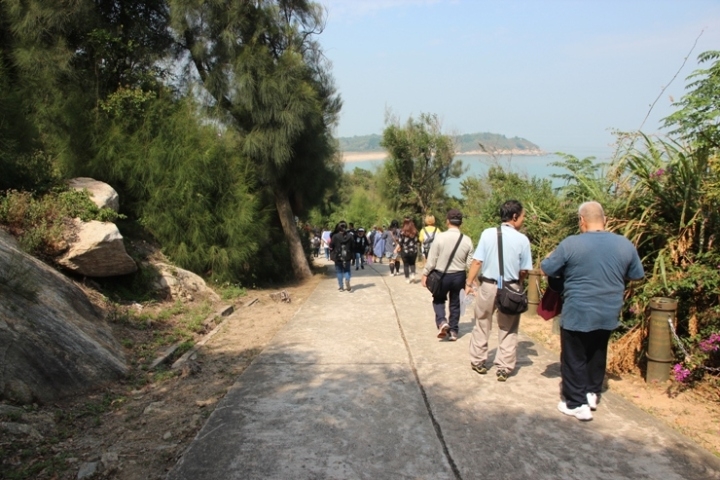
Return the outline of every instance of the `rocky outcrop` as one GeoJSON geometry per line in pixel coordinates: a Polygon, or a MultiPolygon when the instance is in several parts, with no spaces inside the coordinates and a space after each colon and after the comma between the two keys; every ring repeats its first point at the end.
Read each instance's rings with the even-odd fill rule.
{"type": "Polygon", "coordinates": [[[152,268],[156,269],[159,276],[154,285],[156,291],[164,292],[166,296],[181,300],[192,301],[197,297],[210,298],[215,301],[221,299],[212,289],[208,288],[206,282],[199,276],[190,271],[184,270],[174,266],[162,263],[153,263],[152,268]]]}
{"type": "Polygon", "coordinates": [[[116,191],[109,185],[103,182],[91,178],[83,177],[78,177],[68,181],[69,187],[78,190],[87,190],[93,202],[100,208],[108,208],[118,212],[119,210],[119,197],[116,191]]]}
{"type": "Polygon", "coordinates": [[[82,290],[52,268],[20,251],[4,235],[0,235],[0,325],[0,397],[21,403],[48,402],[63,396],[72,395],[95,388],[127,375],[127,367],[121,347],[113,337],[110,328],[82,290]]]}
{"type": "Polygon", "coordinates": [[[92,221],[84,222],[78,219],[74,219],[72,229],[68,236],[69,249],[56,261],[62,266],[78,274],[90,277],[108,277],[128,274],[137,271],[137,264],[126,252],[123,242],[123,238],[115,224],[107,222],[92,221]]]}

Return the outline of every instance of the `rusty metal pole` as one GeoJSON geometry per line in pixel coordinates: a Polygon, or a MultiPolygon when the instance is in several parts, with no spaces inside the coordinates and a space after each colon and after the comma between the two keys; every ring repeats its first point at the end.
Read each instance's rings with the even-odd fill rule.
{"type": "Polygon", "coordinates": [[[650,302],[650,318],[648,338],[647,363],[646,382],[665,382],[669,379],[670,373],[670,366],[673,360],[671,332],[668,321],[674,321],[677,309],[677,300],[663,297],[653,297],[650,302]]]}

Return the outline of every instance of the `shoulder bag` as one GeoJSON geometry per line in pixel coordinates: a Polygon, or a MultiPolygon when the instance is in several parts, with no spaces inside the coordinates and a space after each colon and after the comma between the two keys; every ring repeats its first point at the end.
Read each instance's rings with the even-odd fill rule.
{"type": "Polygon", "coordinates": [[[464,235],[461,233],[459,238],[452,251],[450,257],[446,266],[442,273],[439,270],[435,269],[429,273],[426,279],[426,286],[433,296],[439,296],[442,292],[442,280],[454,258],[455,254],[464,235]]]}
{"type": "Polygon", "coordinates": [[[513,289],[508,283],[504,281],[504,269],[501,225],[498,228],[498,244],[499,266],[501,284],[498,289],[495,300],[495,306],[502,313],[510,315],[515,315],[520,314],[528,310],[528,301],[526,293],[522,290],[522,286],[519,285],[520,290],[513,289]]]}

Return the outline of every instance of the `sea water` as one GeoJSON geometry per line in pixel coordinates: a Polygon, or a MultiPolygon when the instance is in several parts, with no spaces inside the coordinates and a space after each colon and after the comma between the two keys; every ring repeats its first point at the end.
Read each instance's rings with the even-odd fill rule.
{"type": "MultiPolygon", "coordinates": [[[[486,174],[492,166],[497,165],[501,166],[507,171],[513,172],[531,178],[547,179],[552,182],[552,186],[556,188],[563,185],[564,180],[552,176],[569,173],[565,168],[552,164],[565,161],[562,157],[556,154],[550,154],[539,156],[518,155],[512,156],[502,156],[492,157],[487,155],[467,154],[458,154],[455,158],[462,161],[467,170],[460,179],[452,179],[448,181],[448,194],[460,197],[460,184],[464,178],[482,176],[486,174]]],[[[610,149],[571,149],[565,150],[559,149],[557,150],[575,156],[579,159],[595,156],[595,163],[606,163],[610,161],[611,153],[610,149]]],[[[383,159],[352,162],[346,162],[343,169],[350,174],[356,167],[374,172],[383,164],[383,159]]]]}

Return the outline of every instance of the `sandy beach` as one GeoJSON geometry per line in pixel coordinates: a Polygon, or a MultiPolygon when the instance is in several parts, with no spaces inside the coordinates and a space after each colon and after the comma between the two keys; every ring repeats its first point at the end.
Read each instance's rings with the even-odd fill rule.
{"type": "MultiPolygon", "coordinates": [[[[343,152],[343,163],[384,160],[387,156],[386,152],[343,152]]],[[[497,156],[543,156],[548,154],[546,152],[539,150],[498,150],[492,153],[497,156]]],[[[464,152],[457,152],[456,155],[468,155],[489,156],[490,153],[480,150],[464,152]]]]}
{"type": "Polygon", "coordinates": [[[354,162],[368,161],[383,160],[386,156],[386,152],[343,152],[343,162],[347,163],[354,162]]]}

